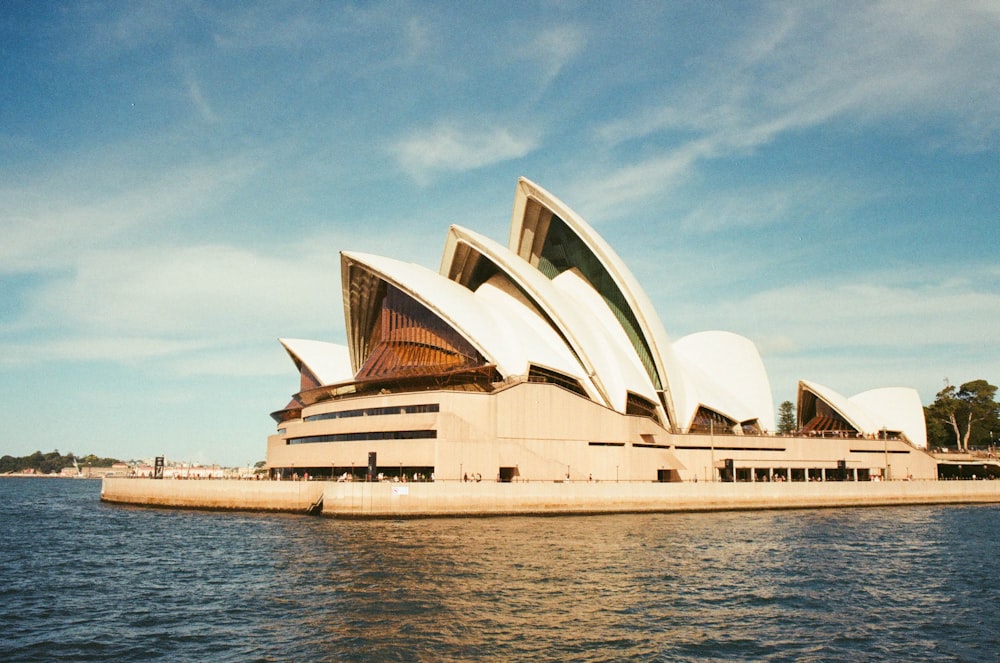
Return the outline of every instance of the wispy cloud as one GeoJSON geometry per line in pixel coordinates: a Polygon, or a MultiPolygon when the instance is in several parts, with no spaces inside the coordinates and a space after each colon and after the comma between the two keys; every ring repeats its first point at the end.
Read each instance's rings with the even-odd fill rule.
{"type": "Polygon", "coordinates": [[[123,363],[131,363],[165,357],[178,356],[204,349],[207,344],[199,340],[177,340],[126,336],[114,337],[99,335],[76,334],[68,337],[38,339],[31,342],[0,343],[0,365],[12,366],[36,364],[43,365],[48,362],[74,362],[107,361],[123,363]]]}
{"type": "Polygon", "coordinates": [[[791,219],[812,225],[852,211],[854,207],[879,195],[863,184],[847,183],[832,178],[794,177],[773,185],[736,186],[701,197],[694,201],[689,210],[676,224],[677,229],[686,235],[694,237],[726,231],[756,229],[785,224],[791,219]]]}
{"type": "Polygon", "coordinates": [[[186,81],[188,97],[195,108],[199,113],[203,120],[210,123],[214,123],[218,121],[218,117],[202,91],[201,85],[193,75],[188,75],[186,81]]]}
{"type": "Polygon", "coordinates": [[[466,123],[447,123],[441,122],[429,129],[414,132],[396,142],[391,151],[402,169],[419,183],[426,183],[437,174],[473,170],[526,155],[536,148],[538,141],[534,135],[521,129],[516,130],[499,126],[480,125],[470,126],[466,123]]]}
{"type": "Polygon", "coordinates": [[[559,74],[563,68],[567,65],[585,49],[587,41],[585,29],[577,25],[565,24],[548,28],[542,30],[530,40],[531,48],[520,48],[523,57],[533,60],[543,74],[541,88],[547,87],[559,74]]]}
{"type": "MultiPolygon", "coordinates": [[[[256,160],[248,154],[212,161],[190,163],[177,166],[137,165],[138,154],[105,154],[91,154],[68,165],[58,172],[48,172],[25,184],[0,187],[0,198],[6,202],[0,217],[5,239],[0,245],[0,273],[60,269],[75,262],[75,256],[88,248],[101,246],[111,239],[131,230],[150,227],[180,214],[191,213],[221,196],[233,185],[243,182],[256,169],[256,160]]],[[[156,151],[151,145],[136,152],[156,151]]]]}
{"type": "Polygon", "coordinates": [[[339,303],[339,265],[326,254],[298,252],[287,259],[222,245],[185,246],[92,251],[80,257],[73,275],[53,280],[35,295],[22,323],[31,326],[79,330],[81,334],[98,333],[113,337],[130,336],[141,338],[203,338],[214,342],[258,338],[275,311],[294,309],[298,326],[310,321],[316,328],[326,321],[330,308],[339,303]],[[318,302],[299,293],[303,282],[331,295],[330,301],[318,302]]]}
{"type": "Polygon", "coordinates": [[[946,270],[860,272],[827,280],[814,278],[764,289],[743,299],[717,301],[709,310],[692,303],[675,310],[690,330],[717,328],[735,330],[750,337],[761,349],[775,389],[792,389],[798,379],[816,379],[846,391],[887,386],[885,374],[921,389],[925,398],[932,395],[949,362],[954,372],[969,375],[977,370],[989,375],[1000,370],[992,330],[1000,326],[1000,296],[989,285],[952,277],[946,270]],[[946,356],[938,350],[950,347],[946,356]],[[964,364],[960,361],[963,355],[970,359],[964,364]]]}
{"type": "Polygon", "coordinates": [[[178,28],[178,20],[186,11],[174,3],[165,2],[133,3],[118,8],[119,11],[106,11],[98,5],[87,5],[69,9],[74,22],[82,26],[86,26],[85,39],[81,42],[91,53],[113,58],[122,52],[137,49],[152,43],[162,42],[178,28]]]}
{"type": "MultiPolygon", "coordinates": [[[[979,151],[996,145],[1000,129],[1000,74],[994,63],[1000,60],[1000,43],[994,38],[1000,29],[1000,8],[994,3],[884,3],[809,7],[777,5],[778,10],[750,25],[743,37],[702,65],[704,71],[686,87],[669,90],[669,101],[637,110],[630,116],[617,118],[595,128],[595,137],[609,147],[654,136],[669,138],[667,149],[621,166],[608,179],[645,181],[646,185],[621,188],[622,201],[642,198],[669,188],[704,160],[750,152],[784,135],[839,120],[867,123],[893,117],[900,132],[939,118],[950,134],[950,149],[979,151]]],[[[939,139],[927,148],[944,147],[939,139]]]]}

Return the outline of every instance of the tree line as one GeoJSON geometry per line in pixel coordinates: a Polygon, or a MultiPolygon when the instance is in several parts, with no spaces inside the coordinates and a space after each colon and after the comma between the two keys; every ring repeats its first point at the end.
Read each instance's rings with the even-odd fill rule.
{"type": "Polygon", "coordinates": [[[992,448],[1000,439],[1000,405],[996,400],[997,387],[982,379],[978,379],[956,386],[945,381],[945,387],[937,394],[934,402],[924,408],[928,435],[928,444],[932,447],[955,447],[960,451],[967,451],[973,448],[992,448]]]}
{"type": "Polygon", "coordinates": [[[30,470],[43,474],[59,473],[64,468],[73,467],[74,463],[82,467],[88,466],[95,467],[109,467],[120,461],[113,458],[102,458],[92,454],[80,458],[71,453],[64,455],[57,450],[52,451],[44,454],[38,450],[27,456],[17,457],[6,455],[0,457],[0,474],[30,470]]]}
{"type": "MultiPolygon", "coordinates": [[[[937,393],[934,402],[924,408],[929,448],[957,448],[960,452],[976,448],[991,448],[1000,442],[1000,403],[996,402],[997,387],[982,378],[956,386],[945,380],[945,387],[937,393]]],[[[779,404],[777,426],[778,434],[791,434],[797,430],[795,406],[790,400],[779,404]]]]}

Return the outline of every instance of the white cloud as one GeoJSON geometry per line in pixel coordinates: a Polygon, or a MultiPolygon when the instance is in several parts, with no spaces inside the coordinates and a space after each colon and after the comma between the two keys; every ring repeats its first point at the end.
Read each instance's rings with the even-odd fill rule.
{"type": "Polygon", "coordinates": [[[877,197],[879,193],[863,183],[849,185],[833,179],[807,178],[794,178],[770,186],[736,187],[710,193],[700,192],[697,198],[690,203],[691,208],[677,223],[677,229],[694,236],[732,230],[759,228],[787,223],[791,219],[812,224],[829,219],[859,204],[877,197]]]}
{"type": "Polygon", "coordinates": [[[707,311],[694,306],[683,309],[684,323],[691,329],[728,329],[749,336],[760,348],[778,398],[791,398],[798,379],[817,380],[847,394],[882,386],[912,386],[918,388],[925,401],[936,393],[944,376],[966,379],[1000,374],[994,330],[1000,327],[1000,295],[983,284],[951,278],[944,269],[940,274],[924,273],[874,272],[811,280],[760,291],[741,300],[717,301],[707,311]]]}
{"type": "Polygon", "coordinates": [[[594,219],[618,219],[629,215],[631,205],[637,201],[646,200],[680,185],[688,176],[691,166],[701,155],[705,148],[705,144],[694,142],[681,149],[615,169],[611,168],[602,173],[589,173],[566,187],[565,200],[573,200],[572,207],[581,211],[586,217],[594,219]]]}
{"type": "MultiPolygon", "coordinates": [[[[140,157],[95,152],[57,171],[48,172],[21,186],[9,184],[0,188],[0,197],[5,203],[0,219],[4,240],[0,245],[0,272],[33,271],[62,268],[75,262],[75,256],[93,247],[99,247],[128,231],[148,228],[180,214],[191,213],[220,197],[233,186],[242,182],[256,170],[256,160],[247,154],[202,163],[148,168],[134,163],[140,157]]],[[[144,146],[135,152],[155,151],[155,146],[144,146]]]]}
{"type": "Polygon", "coordinates": [[[194,76],[189,74],[186,78],[187,91],[189,99],[204,121],[214,123],[218,121],[218,117],[203,93],[199,82],[194,76]]]}
{"type": "Polygon", "coordinates": [[[587,41],[585,31],[578,26],[568,25],[562,25],[542,30],[530,40],[531,48],[521,48],[520,52],[527,57],[534,59],[544,73],[542,87],[548,86],[559,74],[565,66],[584,50],[587,41]]]}
{"type": "Polygon", "coordinates": [[[795,336],[802,347],[841,347],[905,349],[910,350],[938,345],[965,345],[986,347],[993,342],[993,330],[1000,321],[1000,294],[977,289],[974,284],[946,281],[911,285],[891,283],[892,275],[870,274],[857,276],[855,280],[840,283],[808,282],[761,292],[740,303],[733,303],[744,315],[754,311],[766,318],[770,327],[795,336]]]}
{"type": "Polygon", "coordinates": [[[335,340],[342,337],[343,323],[337,252],[321,241],[284,246],[277,256],[221,245],[92,251],[79,256],[75,272],[38,286],[20,317],[3,329],[6,341],[0,343],[0,363],[10,365],[54,361],[100,361],[157,365],[175,375],[275,375],[282,355],[275,342],[273,356],[259,349],[284,334],[335,340]]]}
{"type": "Polygon", "coordinates": [[[994,3],[883,3],[820,5],[809,10],[797,5],[781,7],[771,16],[750,24],[745,35],[704,63],[688,84],[663,94],[670,101],[636,110],[631,116],[614,119],[594,129],[596,138],[609,147],[640,139],[671,137],[671,144],[660,152],[608,172],[607,179],[642,182],[619,189],[619,205],[663,192],[703,160],[749,152],[784,134],[844,119],[864,123],[892,120],[896,132],[919,126],[925,134],[928,121],[937,120],[952,133],[947,140],[928,138],[927,149],[942,147],[975,151],[995,147],[1000,130],[1000,74],[994,64],[1000,60],[1000,7],[994,3]]]}
{"type": "Polygon", "coordinates": [[[38,339],[29,343],[19,342],[0,344],[0,364],[11,366],[34,364],[43,365],[47,362],[109,361],[123,363],[128,363],[178,355],[203,349],[207,344],[199,340],[179,340],[160,338],[134,337],[117,337],[79,333],[68,337],[38,339]]]}
{"type": "Polygon", "coordinates": [[[317,327],[339,303],[339,264],[327,256],[294,253],[286,257],[275,257],[223,245],[93,251],[80,257],[76,271],[71,277],[50,282],[32,301],[25,323],[40,326],[57,326],[96,333],[145,337],[231,339],[256,338],[280,312],[294,311],[298,325],[307,320],[317,327]]]}
{"type": "Polygon", "coordinates": [[[525,156],[536,148],[538,141],[531,131],[491,125],[485,121],[480,125],[475,126],[441,123],[427,130],[415,132],[397,142],[391,150],[402,169],[419,182],[427,182],[439,173],[462,172],[525,156]]]}
{"type": "Polygon", "coordinates": [[[122,51],[130,51],[165,39],[176,29],[180,13],[174,3],[151,2],[119,6],[116,11],[105,13],[98,6],[86,6],[78,7],[74,15],[73,8],[68,8],[75,23],[86,25],[86,45],[91,49],[105,54],[109,57],[114,57],[122,51]]]}

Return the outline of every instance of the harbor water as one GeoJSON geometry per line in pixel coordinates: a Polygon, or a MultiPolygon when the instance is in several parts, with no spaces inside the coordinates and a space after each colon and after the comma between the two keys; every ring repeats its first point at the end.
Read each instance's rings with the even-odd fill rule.
{"type": "Polygon", "coordinates": [[[1000,659],[1000,505],[883,507],[839,509],[597,516],[344,520],[292,515],[185,511],[102,504],[99,481],[1,478],[0,491],[0,659],[7,661],[394,661],[534,660],[539,661],[859,661],[995,661],[1000,659]]]}

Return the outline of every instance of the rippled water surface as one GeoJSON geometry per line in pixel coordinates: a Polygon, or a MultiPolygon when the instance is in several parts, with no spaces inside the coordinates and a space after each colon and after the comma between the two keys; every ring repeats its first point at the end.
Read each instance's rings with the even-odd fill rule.
{"type": "Polygon", "coordinates": [[[210,660],[214,661],[411,660],[719,660],[922,660],[995,661],[1000,657],[1000,506],[922,507],[577,517],[350,521],[297,516],[240,514],[132,508],[99,503],[99,481],[0,478],[0,660],[210,660]]]}

